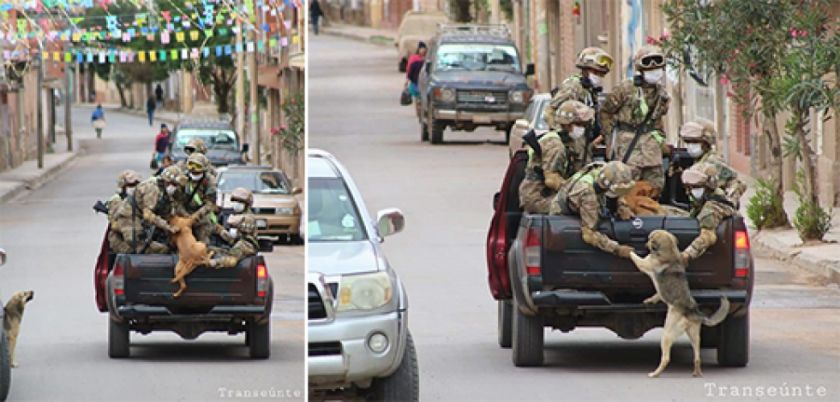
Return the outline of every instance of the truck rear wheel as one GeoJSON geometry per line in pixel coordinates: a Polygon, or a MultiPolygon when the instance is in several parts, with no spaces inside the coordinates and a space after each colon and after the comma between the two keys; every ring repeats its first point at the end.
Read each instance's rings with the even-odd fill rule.
{"type": "Polygon", "coordinates": [[[406,344],[402,361],[398,369],[388,377],[375,379],[368,393],[369,399],[375,401],[419,401],[419,372],[415,346],[410,331],[406,337],[406,344]]]}
{"type": "Polygon", "coordinates": [[[518,367],[541,366],[544,361],[544,355],[543,351],[544,343],[544,327],[542,321],[539,316],[528,316],[522,313],[518,307],[519,302],[514,298],[512,326],[512,357],[514,365],[518,367]]]}
{"type": "Polygon", "coordinates": [[[501,348],[511,348],[512,344],[512,304],[510,300],[498,300],[498,313],[497,317],[498,325],[498,343],[501,348]]]}
{"type": "Polygon", "coordinates": [[[266,320],[266,322],[261,324],[254,322],[248,324],[246,337],[246,341],[248,344],[250,357],[256,359],[267,359],[270,355],[270,320],[266,320]]]}
{"type": "Polygon", "coordinates": [[[431,130],[431,144],[441,144],[443,141],[443,133],[445,129],[446,125],[445,123],[438,120],[432,119],[429,129],[431,130]]]}
{"type": "Polygon", "coordinates": [[[129,327],[127,321],[119,322],[109,318],[109,331],[108,352],[109,358],[125,358],[130,356],[130,350],[129,327]]]}
{"type": "Polygon", "coordinates": [[[11,373],[10,358],[8,348],[8,342],[4,331],[0,331],[0,401],[6,401],[10,389],[11,373]]]}
{"type": "Polygon", "coordinates": [[[718,364],[722,366],[737,367],[742,367],[746,366],[749,360],[749,311],[741,317],[729,317],[721,324],[719,344],[717,352],[718,364]]]}

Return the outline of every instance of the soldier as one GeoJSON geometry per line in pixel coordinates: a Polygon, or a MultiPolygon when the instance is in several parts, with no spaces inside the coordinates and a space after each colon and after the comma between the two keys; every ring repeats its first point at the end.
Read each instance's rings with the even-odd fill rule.
{"type": "Polygon", "coordinates": [[[115,253],[129,253],[132,249],[130,243],[123,237],[123,233],[120,229],[124,222],[117,220],[117,212],[122,204],[125,203],[126,198],[133,195],[136,187],[141,181],[140,175],[132,170],[125,170],[118,175],[117,184],[119,191],[112,196],[106,203],[108,211],[109,226],[108,239],[111,251],[115,253]]]}
{"type": "Polygon", "coordinates": [[[708,162],[714,164],[717,169],[717,176],[715,181],[719,189],[723,191],[725,198],[738,209],[741,195],[746,191],[746,184],[738,178],[738,174],[725,163],[715,151],[717,135],[713,123],[705,120],[689,122],[683,125],[680,132],[680,136],[686,144],[687,151],[691,156],[695,158],[695,163],[708,162]]]}
{"type": "Polygon", "coordinates": [[[525,177],[520,185],[519,190],[521,207],[527,212],[534,214],[547,214],[557,191],[566,179],[580,168],[580,156],[574,150],[571,142],[582,137],[586,126],[593,119],[594,111],[580,102],[571,100],[562,104],[557,110],[557,115],[555,119],[561,126],[560,132],[552,131],[541,136],[538,141],[532,133],[527,134],[525,140],[529,145],[529,159],[527,164],[525,177]]]}
{"type": "MultiPolygon", "coordinates": [[[[208,148],[205,143],[201,138],[197,137],[192,137],[184,147],[184,151],[188,158],[194,153],[198,153],[207,156],[208,148]]],[[[178,166],[181,168],[185,175],[189,173],[186,164],[187,160],[182,160],[178,162],[178,166]]],[[[215,177],[219,176],[215,168],[212,164],[208,163],[208,168],[207,170],[209,174],[215,177]]]]}
{"type": "Polygon", "coordinates": [[[551,207],[551,214],[556,215],[562,214],[571,215],[578,214],[581,219],[581,232],[583,241],[606,252],[612,253],[624,258],[629,258],[632,247],[620,244],[598,231],[598,223],[603,210],[608,209],[609,204],[616,205],[616,213],[623,219],[632,218],[632,212],[621,201],[620,197],[627,193],[634,185],[631,168],[619,161],[612,161],[608,163],[595,162],[588,165],[571,177],[561,189],[551,207]]]}
{"type": "Polygon", "coordinates": [[[686,262],[697,258],[717,242],[716,231],[719,224],[723,219],[738,214],[737,209],[727,198],[716,182],[719,173],[715,163],[701,162],[694,165],[682,173],[682,181],[692,201],[691,216],[698,220],[700,227],[700,233],[685,250],[681,253],[682,257],[686,262]]]}
{"type": "Polygon", "coordinates": [[[253,195],[251,191],[242,187],[238,187],[231,192],[230,199],[233,211],[225,216],[224,211],[220,219],[225,225],[215,224],[215,234],[224,240],[227,244],[232,245],[236,240],[236,225],[243,215],[247,215],[252,213],[251,207],[253,203],[253,195]]]}
{"type": "Polygon", "coordinates": [[[584,137],[575,141],[575,151],[580,155],[584,155],[584,159],[588,159],[589,154],[588,149],[590,143],[597,143],[601,141],[600,104],[599,106],[598,95],[603,90],[602,79],[610,70],[613,64],[613,60],[608,53],[598,47],[590,47],[582,50],[578,55],[576,65],[580,70],[580,74],[571,75],[563,81],[553,94],[552,99],[546,107],[544,114],[546,122],[552,129],[559,129],[558,124],[554,120],[557,108],[567,100],[576,100],[594,109],[595,116],[590,125],[586,127],[587,131],[584,137]]]}
{"type": "Polygon", "coordinates": [[[133,195],[127,197],[117,210],[115,218],[115,230],[119,231],[133,253],[168,253],[170,249],[167,244],[169,234],[177,233],[177,228],[171,227],[167,220],[175,213],[176,207],[174,198],[184,179],[178,168],[174,166],[170,166],[163,171],[160,176],[154,176],[139,184],[133,195]]]}
{"type": "Polygon", "coordinates": [[[210,268],[231,268],[236,266],[241,259],[251,256],[256,255],[259,248],[259,244],[256,237],[256,221],[252,215],[248,214],[231,221],[237,224],[237,228],[238,238],[233,246],[227,250],[221,250],[215,249],[214,257],[210,260],[210,268]]]}
{"type": "Polygon", "coordinates": [[[211,234],[216,233],[217,218],[216,213],[218,209],[216,205],[217,192],[216,177],[208,173],[209,161],[205,155],[195,151],[188,159],[186,165],[189,177],[179,198],[179,205],[189,214],[195,214],[199,217],[193,227],[193,231],[196,239],[205,243],[209,242],[211,234]]]}
{"type": "Polygon", "coordinates": [[[658,194],[664,186],[664,176],[662,162],[662,155],[665,144],[665,137],[663,133],[663,120],[668,110],[670,99],[664,87],[660,82],[664,75],[665,57],[657,46],[645,45],[635,54],[635,67],[639,73],[634,79],[625,81],[608,95],[602,107],[602,123],[606,133],[612,133],[614,127],[616,131],[609,147],[613,160],[619,160],[632,167],[634,179],[649,181],[658,194]]]}

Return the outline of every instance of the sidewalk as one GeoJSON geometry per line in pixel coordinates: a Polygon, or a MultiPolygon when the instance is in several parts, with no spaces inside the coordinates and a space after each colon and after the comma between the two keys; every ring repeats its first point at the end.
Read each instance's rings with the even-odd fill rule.
{"type": "Polygon", "coordinates": [[[375,44],[385,46],[393,46],[397,36],[396,30],[380,29],[336,23],[331,23],[328,25],[320,27],[320,32],[324,34],[333,35],[375,44]]]}
{"type": "MultiPolygon", "coordinates": [[[[749,182],[749,188],[742,198],[740,211],[750,227],[752,248],[762,254],[790,263],[795,266],[821,276],[829,282],[840,284],[840,213],[833,211],[832,227],[824,238],[824,243],[804,245],[795,228],[783,229],[770,229],[759,231],[755,229],[746,214],[747,205],[755,190],[750,178],[744,178],[749,182]]],[[[786,192],[784,202],[784,207],[789,219],[792,220],[799,205],[796,195],[792,192],[786,192]]]]}

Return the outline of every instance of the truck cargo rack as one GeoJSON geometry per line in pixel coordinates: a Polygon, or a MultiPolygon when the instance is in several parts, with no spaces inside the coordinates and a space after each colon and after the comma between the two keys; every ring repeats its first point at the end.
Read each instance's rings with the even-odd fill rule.
{"type": "Polygon", "coordinates": [[[512,37],[510,29],[505,24],[438,24],[438,31],[440,34],[453,35],[484,35],[508,38],[512,37]]]}

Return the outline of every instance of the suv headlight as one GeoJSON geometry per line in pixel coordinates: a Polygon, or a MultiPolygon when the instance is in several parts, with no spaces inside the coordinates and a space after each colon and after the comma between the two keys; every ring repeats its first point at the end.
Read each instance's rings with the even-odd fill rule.
{"type": "Polygon", "coordinates": [[[453,102],[455,99],[455,90],[448,88],[434,88],[433,93],[435,99],[441,102],[453,102]]]}
{"type": "Polygon", "coordinates": [[[523,104],[527,102],[529,97],[529,91],[525,90],[512,90],[509,95],[509,99],[511,103],[516,103],[523,104]]]}
{"type": "Polygon", "coordinates": [[[387,305],[393,300],[393,286],[390,276],[385,272],[370,273],[372,274],[350,275],[342,276],[338,288],[338,294],[336,300],[336,312],[365,311],[375,310],[387,305]]]}

